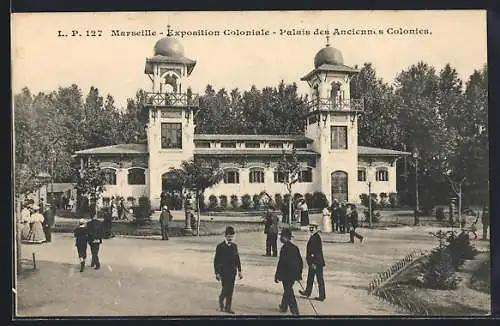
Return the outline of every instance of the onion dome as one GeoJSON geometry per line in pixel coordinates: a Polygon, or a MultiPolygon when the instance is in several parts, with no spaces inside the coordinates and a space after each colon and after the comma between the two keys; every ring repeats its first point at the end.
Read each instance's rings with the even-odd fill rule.
{"type": "Polygon", "coordinates": [[[343,57],[341,52],[337,49],[332,47],[327,43],[326,46],[317,53],[314,58],[314,64],[315,68],[317,68],[324,64],[337,65],[343,65],[343,57]]]}
{"type": "Polygon", "coordinates": [[[178,58],[184,56],[184,49],[180,41],[172,37],[165,37],[159,40],[158,40],[154,47],[154,56],[158,55],[168,57],[173,57],[178,58]]]}

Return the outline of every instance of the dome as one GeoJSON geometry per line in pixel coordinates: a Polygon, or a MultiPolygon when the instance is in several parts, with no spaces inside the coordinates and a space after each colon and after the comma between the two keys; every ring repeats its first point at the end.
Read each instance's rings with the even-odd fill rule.
{"type": "Polygon", "coordinates": [[[177,39],[170,37],[166,37],[157,41],[154,47],[154,55],[158,55],[170,57],[184,57],[184,50],[182,44],[177,39]]]}
{"type": "Polygon", "coordinates": [[[321,49],[316,55],[314,59],[314,64],[315,68],[319,67],[323,64],[339,65],[343,65],[343,58],[342,54],[338,49],[334,48],[327,44],[325,48],[321,49]]]}

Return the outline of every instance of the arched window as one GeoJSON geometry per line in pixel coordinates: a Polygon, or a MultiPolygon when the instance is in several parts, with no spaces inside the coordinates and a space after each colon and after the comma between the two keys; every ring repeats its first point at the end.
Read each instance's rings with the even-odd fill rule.
{"type": "Polygon", "coordinates": [[[104,168],[102,169],[104,176],[104,185],[116,185],[116,170],[111,168],[104,168]]]}
{"type": "Polygon", "coordinates": [[[376,181],[388,181],[388,172],[387,168],[377,168],[376,173],[376,181]]]}
{"type": "Polygon", "coordinates": [[[303,183],[308,183],[312,182],[312,170],[311,168],[308,168],[304,169],[299,172],[299,178],[298,182],[303,183]]]}
{"type": "Polygon", "coordinates": [[[143,185],[146,183],[145,180],[145,170],[141,168],[132,168],[128,170],[128,184],[133,185],[143,185]]]}
{"type": "Polygon", "coordinates": [[[229,184],[239,184],[239,173],[237,170],[233,169],[229,169],[224,171],[224,183],[229,184]]]}
{"type": "Polygon", "coordinates": [[[364,168],[359,168],[358,171],[358,181],[366,181],[366,169],[364,168]]]}
{"type": "Polygon", "coordinates": [[[264,183],[264,173],[263,169],[259,168],[254,168],[250,170],[249,175],[249,182],[252,183],[264,183]]]}

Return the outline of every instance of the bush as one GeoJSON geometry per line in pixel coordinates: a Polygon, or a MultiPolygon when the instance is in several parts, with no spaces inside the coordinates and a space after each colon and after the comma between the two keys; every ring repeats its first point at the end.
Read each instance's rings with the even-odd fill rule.
{"type": "MultiPolygon", "coordinates": [[[[381,221],[382,217],[380,211],[376,210],[372,210],[372,223],[377,223],[381,221]]],[[[363,211],[365,218],[364,222],[369,222],[370,217],[368,208],[367,209],[363,211]]]]}
{"type": "Polygon", "coordinates": [[[228,207],[228,199],[226,195],[220,195],[219,198],[220,203],[220,207],[224,210],[226,210],[228,207]]]}
{"type": "Polygon", "coordinates": [[[310,193],[306,193],[304,196],[306,203],[308,207],[308,208],[312,208],[313,206],[313,195],[310,193]]]}
{"type": "Polygon", "coordinates": [[[255,209],[259,209],[260,207],[260,195],[258,194],[254,194],[252,198],[253,206],[251,206],[255,209]]]}
{"type": "Polygon", "coordinates": [[[241,207],[244,209],[250,209],[251,199],[250,195],[246,194],[241,197],[241,207]]]}
{"type": "Polygon", "coordinates": [[[239,208],[238,207],[238,196],[236,195],[231,195],[231,197],[230,202],[233,209],[239,208]]]}
{"type": "Polygon", "coordinates": [[[111,211],[110,207],[102,207],[97,213],[97,217],[100,219],[104,219],[106,217],[111,216],[111,211]]]}
{"type": "Polygon", "coordinates": [[[465,232],[461,232],[457,237],[455,234],[451,234],[447,239],[448,244],[446,248],[449,250],[452,260],[452,264],[456,267],[460,266],[466,261],[464,260],[472,259],[477,255],[477,251],[470,243],[469,235],[465,232]]]}
{"type": "Polygon", "coordinates": [[[213,210],[217,209],[218,205],[218,200],[216,196],[214,195],[210,195],[209,198],[209,203],[208,208],[209,210],[213,210]]]}
{"type": "Polygon", "coordinates": [[[437,221],[443,221],[445,218],[444,208],[442,207],[438,207],[436,210],[435,216],[437,221]]]}
{"type": "Polygon", "coordinates": [[[134,207],[136,199],[136,198],[132,196],[128,196],[127,198],[127,202],[128,200],[134,207]]]}
{"type": "Polygon", "coordinates": [[[389,201],[392,208],[394,208],[398,207],[399,203],[398,194],[393,192],[394,193],[389,193],[389,201]]]}
{"type": "Polygon", "coordinates": [[[141,196],[138,201],[138,205],[134,207],[134,215],[137,223],[140,224],[144,222],[150,218],[151,214],[151,205],[149,197],[145,196],[141,196]]]}
{"type": "Polygon", "coordinates": [[[458,283],[458,279],[455,274],[455,268],[452,261],[452,256],[447,248],[438,248],[433,251],[429,257],[428,263],[424,265],[423,282],[423,286],[434,289],[448,290],[457,288],[458,283]]]}
{"type": "Polygon", "coordinates": [[[274,199],[276,206],[276,208],[281,209],[282,205],[283,207],[284,202],[283,198],[281,194],[275,194],[274,199]]]}
{"type": "Polygon", "coordinates": [[[312,197],[312,206],[313,208],[324,209],[325,207],[329,207],[329,203],[327,198],[325,194],[321,192],[314,192],[312,197]]]}
{"type": "Polygon", "coordinates": [[[361,202],[362,206],[369,207],[369,205],[368,194],[364,193],[363,193],[359,195],[361,202]]]}
{"type": "Polygon", "coordinates": [[[380,206],[384,208],[390,207],[390,204],[389,199],[387,193],[383,192],[379,194],[380,198],[380,206]]]}

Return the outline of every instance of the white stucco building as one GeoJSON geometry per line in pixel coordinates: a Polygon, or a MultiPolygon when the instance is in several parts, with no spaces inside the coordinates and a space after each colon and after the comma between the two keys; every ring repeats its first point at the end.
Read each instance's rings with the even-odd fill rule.
{"type": "Polygon", "coordinates": [[[152,81],[151,92],[147,94],[147,105],[149,109],[149,119],[147,127],[147,144],[121,144],[78,151],[74,154],[84,169],[88,156],[96,158],[107,172],[108,180],[104,196],[139,197],[143,195],[150,197],[153,208],[158,209],[162,190],[169,191],[169,169],[180,167],[182,161],[197,157],[201,159],[217,159],[224,169],[224,180],[205,192],[205,201],[212,195],[226,195],[229,201],[232,194],[240,198],[245,194],[252,196],[265,190],[269,194],[286,194],[286,188],[275,168],[284,151],[295,148],[302,165],[299,182],[294,185],[293,192],[303,194],[323,191],[330,203],[332,198],[358,203],[360,194],[368,192],[368,182],[371,182],[372,193],[396,193],[396,159],[411,153],[387,149],[358,146],[358,116],[365,110],[361,99],[350,99],[349,80],[358,71],[344,64],[341,52],[328,44],[315,55],[314,69],[301,79],[310,86],[310,99],[304,135],[245,135],[195,134],[194,116],[198,108],[198,95],[183,92],[197,62],[185,57],[181,42],[167,36],[156,43],[153,57],[146,59],[145,73],[152,81]]]}

